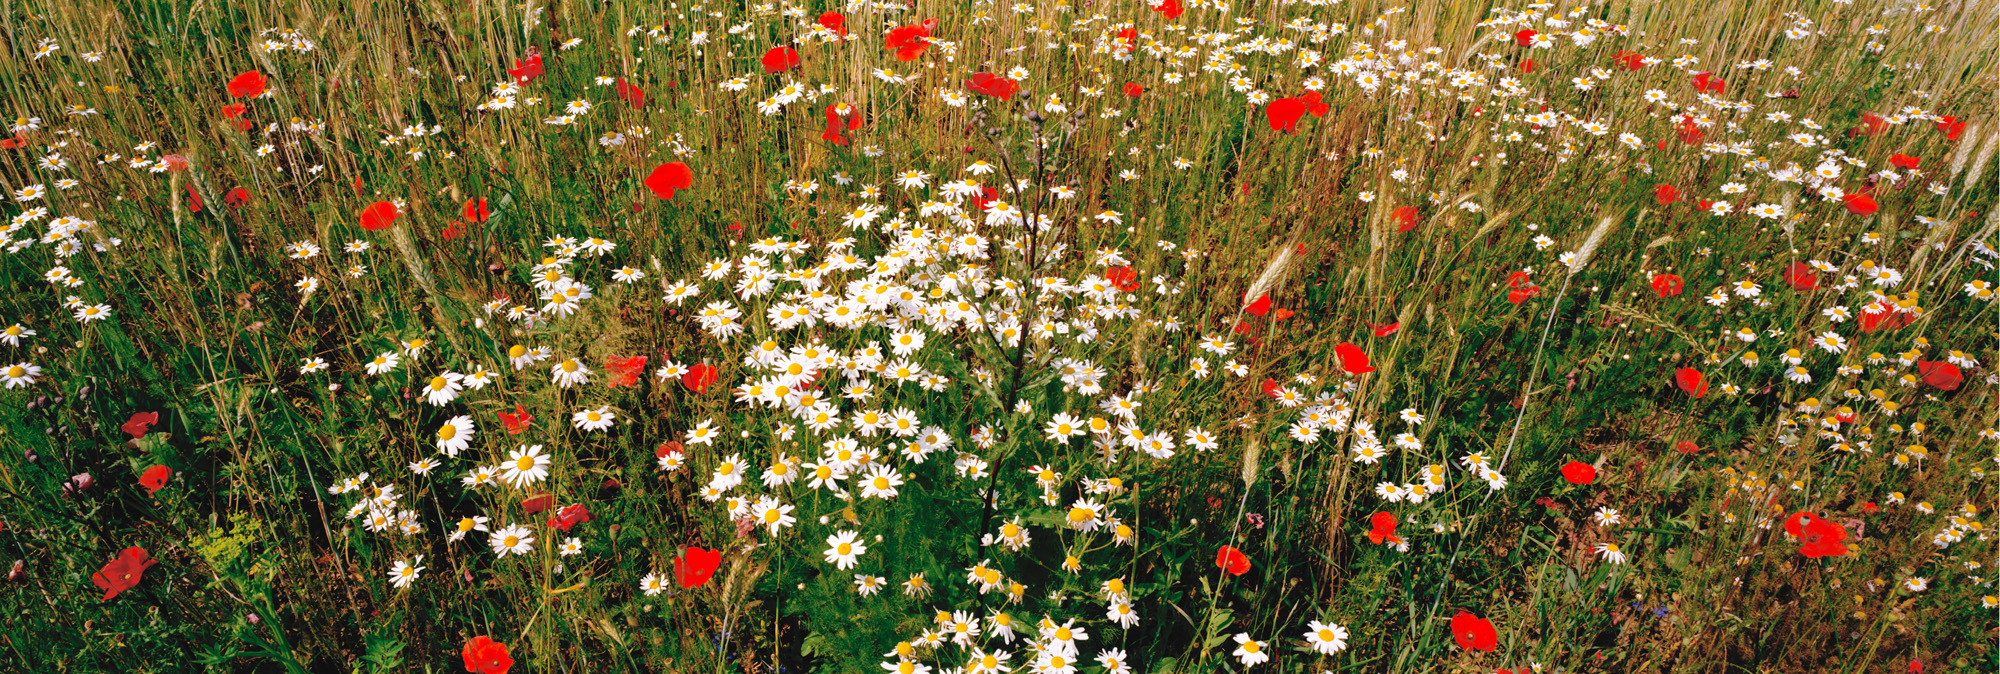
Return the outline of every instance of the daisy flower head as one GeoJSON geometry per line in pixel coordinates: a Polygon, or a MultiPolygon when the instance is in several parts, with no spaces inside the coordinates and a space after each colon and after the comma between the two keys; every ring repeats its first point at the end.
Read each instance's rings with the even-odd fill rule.
{"type": "Polygon", "coordinates": [[[7,367],[4,371],[0,371],[0,379],[4,379],[6,388],[10,389],[25,387],[33,384],[42,372],[42,367],[26,362],[19,362],[7,367]]]}
{"type": "Polygon", "coordinates": [[[428,567],[417,566],[423,560],[423,555],[418,555],[411,560],[399,560],[395,562],[388,574],[393,585],[400,589],[406,588],[418,578],[420,573],[428,567]]]}
{"type": "Polygon", "coordinates": [[[827,537],[828,549],[824,552],[825,561],[843,571],[851,569],[858,564],[858,556],[867,552],[867,547],[859,541],[860,533],[850,530],[843,530],[827,537]]]}
{"type": "Polygon", "coordinates": [[[1268,661],[1271,657],[1266,651],[1266,644],[1250,637],[1249,633],[1238,633],[1233,640],[1240,645],[1232,653],[1245,668],[1268,661]]]}
{"type": "Polygon", "coordinates": [[[1305,636],[1308,643],[1316,652],[1323,654],[1332,654],[1346,649],[1349,633],[1345,627],[1332,623],[1324,623],[1317,621],[1309,621],[1307,634],[1305,636]]]}
{"type": "Polygon", "coordinates": [[[456,457],[460,451],[467,449],[476,432],[476,426],[471,417],[466,415],[459,415],[449,419],[437,430],[436,439],[438,450],[451,457],[456,457]]]}
{"type": "Polygon", "coordinates": [[[550,455],[544,454],[542,445],[522,445],[520,449],[514,450],[503,464],[502,480],[516,488],[523,488],[548,478],[552,461],[550,455]]]}
{"type": "Polygon", "coordinates": [[[532,552],[534,539],[530,530],[525,527],[517,525],[510,525],[493,532],[489,538],[489,542],[496,555],[503,558],[508,555],[525,555],[532,552]]]}
{"type": "Polygon", "coordinates": [[[601,431],[609,429],[613,425],[616,415],[607,405],[594,409],[582,410],[573,414],[573,423],[578,429],[586,431],[601,431]]]}

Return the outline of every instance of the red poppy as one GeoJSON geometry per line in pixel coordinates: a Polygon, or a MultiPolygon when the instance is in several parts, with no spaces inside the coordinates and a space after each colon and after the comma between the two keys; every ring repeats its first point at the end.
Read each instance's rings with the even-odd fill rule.
{"type": "Polygon", "coordinates": [[[802,64],[802,59],[797,50],[791,47],[782,45],[771,48],[760,58],[764,71],[768,73],[778,73],[798,67],[802,64]]]}
{"type": "Polygon", "coordinates": [[[1881,117],[1873,113],[1862,113],[1861,118],[1862,126],[1850,131],[1849,135],[1859,135],[1870,136],[1879,134],[1886,130],[1887,122],[1881,117]]]}
{"type": "Polygon", "coordinates": [[[634,356],[627,358],[609,358],[607,365],[614,377],[607,385],[614,388],[636,386],[637,379],[643,370],[648,360],[647,356],[634,356]]]}
{"type": "Polygon", "coordinates": [[[1265,378],[1260,386],[1262,394],[1266,397],[1276,397],[1281,386],[1273,378],[1265,378]]]}
{"type": "Polygon", "coordinates": [[[1680,441],[1676,446],[1676,450],[1685,455],[1692,455],[1697,453],[1701,450],[1698,445],[1691,441],[1680,441]]]}
{"type": "Polygon", "coordinates": [[[244,114],[247,110],[247,106],[241,103],[232,103],[221,108],[221,111],[225,118],[230,119],[234,119],[244,114]]]}
{"type": "Polygon", "coordinates": [[[1136,28],[1128,27],[1121,30],[1117,33],[1117,38],[1124,43],[1119,47],[1121,52],[1129,52],[1133,50],[1137,36],[1137,32],[1136,28]]]}
{"type": "Polygon", "coordinates": [[[153,465],[144,471],[139,478],[140,485],[148,490],[150,496],[156,494],[158,490],[164,487],[173,473],[172,469],[163,465],[153,465]]]}
{"type": "Polygon", "coordinates": [[[688,371],[682,376],[682,383],[685,388],[698,394],[704,393],[706,388],[716,382],[718,378],[718,370],[706,364],[697,364],[690,367],[688,371]]]}
{"type": "Polygon", "coordinates": [[[1678,190],[1673,185],[1663,183],[1658,185],[1654,188],[1654,192],[1657,204],[1662,206],[1670,204],[1678,200],[1679,196],[1678,190]]]}
{"type": "Polygon", "coordinates": [[[817,17],[816,23],[844,37],[848,34],[845,27],[846,17],[841,13],[834,11],[826,11],[817,17]]]}
{"type": "Polygon", "coordinates": [[[1540,34],[1536,31],[1531,29],[1524,29],[1514,34],[1514,38],[1518,46],[1527,47],[1532,45],[1534,37],[1540,34]]]}
{"type": "Polygon", "coordinates": [[[252,70],[241,74],[230,80],[227,84],[227,89],[232,98],[243,98],[257,96],[266,90],[267,80],[260,72],[252,70]]]}
{"type": "Polygon", "coordinates": [[[977,93],[1004,99],[1012,97],[1019,91],[1019,84],[1014,80],[998,76],[985,72],[979,72],[974,74],[966,82],[967,88],[977,93]]]}
{"type": "Polygon", "coordinates": [[[894,50],[897,60],[906,62],[913,61],[920,57],[930,44],[929,40],[937,22],[932,19],[916,24],[899,27],[890,31],[885,39],[887,47],[894,50]]]}
{"type": "Polygon", "coordinates": [[[1962,382],[1962,373],[1959,366],[1948,362],[1926,361],[1919,360],[1917,363],[1922,382],[1940,389],[1948,391],[1957,389],[1962,382]]]}
{"type": "Polygon", "coordinates": [[[101,601],[108,601],[120,593],[135,586],[141,581],[144,571],[156,564],[157,560],[150,559],[146,550],[137,546],[126,548],[113,560],[100,569],[92,578],[97,587],[106,591],[101,601]]]}
{"type": "Polygon", "coordinates": [[[1723,80],[1708,72],[1697,72],[1692,79],[1692,83],[1697,92],[1709,92],[1720,93],[1724,91],[1726,84],[1723,80]]]}
{"type": "Polygon", "coordinates": [[[1687,145],[1697,145],[1703,142],[1705,134],[1695,122],[1693,115],[1683,115],[1677,134],[1680,140],[1687,145]]]}
{"type": "Polygon", "coordinates": [[[1865,194],[1852,194],[1843,197],[1845,208],[1851,213],[1864,216],[1876,213],[1879,209],[1877,202],[1871,197],[1865,194]]]}
{"type": "Polygon", "coordinates": [[[376,201],[364,208],[359,215],[360,224],[365,230],[376,231],[391,227],[399,216],[399,212],[394,204],[388,201],[376,201]]]}
{"type": "Polygon", "coordinates": [[[485,222],[491,216],[487,201],[482,198],[468,199],[461,207],[462,218],[469,223],[476,223],[485,222]]]}
{"type": "Polygon", "coordinates": [[[522,502],[522,506],[524,513],[532,515],[550,509],[554,503],[554,495],[546,493],[540,493],[532,496],[526,499],[522,502]]]}
{"type": "Polygon", "coordinates": [[[1707,387],[1702,373],[1692,368],[1677,368],[1675,375],[1676,386],[1698,399],[1704,396],[1707,387]]]}
{"type": "Polygon", "coordinates": [[[826,126],[822,135],[822,139],[844,146],[849,144],[849,140],[843,135],[844,131],[857,129],[862,125],[863,120],[858,108],[845,103],[829,105],[825,110],[826,120],[826,126]]]}
{"type": "Polygon", "coordinates": [[[1862,510],[1866,513],[1872,514],[1878,512],[1880,508],[1875,502],[1870,501],[1864,503],[1862,506],[1862,510]]]}
{"type": "Polygon", "coordinates": [[[1231,546],[1225,545],[1218,550],[1215,563],[1218,567],[1223,569],[1229,574],[1239,576],[1251,569],[1251,562],[1243,552],[1231,546]]]}
{"type": "Polygon", "coordinates": [[[617,81],[614,87],[614,94],[625,100],[635,109],[644,109],[647,99],[645,92],[635,85],[629,83],[622,76],[617,81]]]}
{"type": "Polygon", "coordinates": [[[154,424],[158,424],[159,416],[158,412],[140,412],[132,415],[125,423],[120,426],[120,430],[131,435],[134,440],[142,439],[154,424]]]}
{"type": "Polygon", "coordinates": [[[1525,74],[1530,74],[1538,68],[1538,63],[1532,59],[1524,59],[1516,66],[1525,74]]]}
{"type": "Polygon", "coordinates": [[[464,647],[462,655],[466,671],[478,674],[505,674],[514,662],[509,656],[506,645],[493,641],[489,636],[482,635],[469,640],[464,647]]]}
{"type": "Polygon", "coordinates": [[[1392,218],[1398,223],[1398,232],[1409,232],[1417,226],[1419,213],[1418,208],[1413,206],[1406,206],[1395,209],[1392,214],[1392,218]]]}
{"type": "Polygon", "coordinates": [[[232,208],[239,208],[248,204],[251,199],[251,194],[247,189],[239,187],[231,190],[225,194],[224,199],[225,204],[232,208]]]}
{"type": "Polygon", "coordinates": [[[1295,133],[1297,120],[1308,112],[1308,108],[1305,102],[1292,98],[1281,98],[1271,101],[1266,107],[1266,114],[1269,125],[1275,131],[1283,131],[1287,133],[1295,133]]]}
{"type": "Polygon", "coordinates": [[[1153,11],[1161,13],[1166,19],[1171,20],[1179,18],[1184,11],[1184,7],[1180,0],[1164,0],[1152,6],[1153,11]]]}
{"type": "Polygon", "coordinates": [[[993,202],[997,199],[999,193],[990,186],[982,186],[980,194],[974,197],[976,208],[981,212],[988,210],[993,202]]]}
{"type": "Polygon", "coordinates": [[[1884,328],[1893,330],[1906,326],[1915,319],[1910,312],[1898,309],[1893,303],[1877,301],[1864,305],[1860,318],[1862,332],[1871,333],[1884,328]]]}
{"type": "Polygon", "coordinates": [[[191,212],[197,213],[201,211],[204,203],[201,197],[192,184],[183,186],[188,198],[188,205],[191,212]]]}
{"type": "Polygon", "coordinates": [[[0,149],[15,149],[25,147],[29,144],[26,139],[17,134],[13,137],[5,139],[0,139],[0,149]]]}
{"type": "Polygon", "coordinates": [[[1451,621],[1451,629],[1454,640],[1461,648],[1482,652],[1495,650],[1498,644],[1496,629],[1490,621],[1478,617],[1469,612],[1461,610],[1451,621]]]}
{"type": "Polygon", "coordinates": [[[531,84],[533,80],[544,74],[542,60],[537,50],[531,46],[528,52],[528,58],[524,61],[516,58],[514,68],[508,70],[509,74],[514,77],[516,82],[521,85],[531,84]]]}
{"type": "Polygon", "coordinates": [[[688,166],[682,162],[672,162],[658,165],[644,181],[645,186],[662,200],[671,200],[678,190],[690,189],[693,176],[688,166]]]}
{"type": "Polygon", "coordinates": [[[1921,161],[1920,158],[1899,154],[1893,154],[1889,160],[1892,166],[1909,170],[1913,170],[1918,168],[1921,161]]]}
{"type": "Polygon", "coordinates": [[[1355,344],[1343,342],[1335,346],[1336,354],[1340,360],[1343,371],[1352,374],[1363,374],[1371,372],[1377,369],[1369,364],[1369,359],[1365,352],[1355,344]]]}
{"type": "Polygon", "coordinates": [[[1539,293],[1540,288],[1531,282],[1526,272],[1516,271],[1509,275],[1507,285],[1509,289],[1507,298],[1510,303],[1519,304],[1539,293]]]}
{"type": "Polygon", "coordinates": [[[1277,321],[1282,321],[1296,314],[1292,309],[1280,308],[1274,312],[1274,319],[1277,321]]]}
{"type": "Polygon", "coordinates": [[[685,589],[695,588],[707,583],[719,566],[721,555],[719,550],[709,550],[698,547],[690,547],[674,559],[675,575],[680,585],[685,589]]]}
{"type": "Polygon", "coordinates": [[[499,415],[508,433],[514,435],[521,433],[530,425],[534,417],[526,412],[521,404],[517,403],[515,413],[500,412],[499,415]]]}
{"type": "Polygon", "coordinates": [[[1384,337],[1389,336],[1400,330],[1400,322],[1394,322],[1382,325],[1363,322],[1372,330],[1372,334],[1377,337],[1384,337]]]}
{"type": "Polygon", "coordinates": [[[1658,274],[1653,277],[1651,284],[1657,295],[1662,298],[1682,294],[1684,285],[1682,277],[1671,274],[1658,274]]]}
{"type": "Polygon", "coordinates": [[[1309,113],[1315,117],[1322,117],[1330,111],[1330,106],[1324,102],[1320,93],[1316,91],[1308,91],[1298,97],[1299,100],[1307,104],[1309,113]]]}
{"type": "Polygon", "coordinates": [[[1644,56],[1635,52],[1621,50],[1614,55],[1614,59],[1618,60],[1625,69],[1630,70],[1638,70],[1644,67],[1644,56]]]}
{"type": "Polygon", "coordinates": [[[1136,83],[1128,82],[1123,86],[1122,91],[1126,96],[1133,98],[1138,98],[1143,94],[1144,88],[1136,83]]]}
{"type": "Polygon", "coordinates": [[[1965,122],[1959,120],[1954,116],[1943,116],[1938,118],[1935,125],[1937,129],[1945,133],[1948,140],[1957,140],[1962,134],[1965,128],[1965,122]]]}
{"type": "Polygon", "coordinates": [[[1121,290],[1128,292],[1137,290],[1139,284],[1137,279],[1138,274],[1132,267],[1122,265],[1106,268],[1105,275],[1106,280],[1121,290]]]}
{"type": "Polygon", "coordinates": [[[1391,513],[1383,511],[1377,512],[1370,516],[1370,522],[1371,528],[1367,535],[1371,542],[1377,544],[1396,544],[1402,541],[1395,533],[1398,522],[1397,518],[1391,513]]]}
{"type": "Polygon", "coordinates": [[[1809,558],[1844,555],[1847,551],[1843,543],[1848,534],[1843,527],[1807,512],[1801,511],[1786,519],[1785,526],[1787,532],[1801,540],[1800,552],[1809,558]]]}
{"type": "Polygon", "coordinates": [[[1268,294],[1263,294],[1256,299],[1245,306],[1244,311],[1259,316],[1263,316],[1267,314],[1271,306],[1271,301],[1268,294]]]}
{"type": "Polygon", "coordinates": [[[592,518],[585,504],[577,503],[559,509],[554,518],[547,520],[547,525],[552,526],[565,532],[569,532],[573,526],[589,522],[592,518]]]}
{"type": "Polygon", "coordinates": [[[1593,483],[1596,476],[1596,469],[1589,464],[1576,461],[1572,461],[1562,466],[1561,471],[1565,479],[1572,484],[1585,485],[1593,483]]]}
{"type": "Polygon", "coordinates": [[[1785,282],[1797,291],[1806,292],[1817,289],[1819,278],[1811,266],[1802,262],[1795,262],[1789,266],[1782,277],[1785,282]]]}

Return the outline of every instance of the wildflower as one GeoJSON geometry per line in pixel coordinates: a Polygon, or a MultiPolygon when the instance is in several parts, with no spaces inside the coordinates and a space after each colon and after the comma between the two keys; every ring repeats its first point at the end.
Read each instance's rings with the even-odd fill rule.
{"type": "Polygon", "coordinates": [[[436,436],[438,450],[453,458],[460,452],[466,449],[477,431],[471,416],[459,415],[448,419],[438,430],[436,436]]]}
{"type": "Polygon", "coordinates": [[[1497,632],[1491,622],[1466,611],[1461,610],[1451,621],[1451,630],[1455,641],[1462,649],[1478,651],[1491,651],[1498,647],[1497,632]]]}
{"type": "Polygon", "coordinates": [[[418,578],[420,573],[427,567],[415,565],[422,562],[423,555],[417,555],[412,561],[399,560],[395,562],[388,574],[394,586],[398,588],[406,588],[418,578]]]}
{"type": "Polygon", "coordinates": [[[1622,564],[1626,562],[1626,557],[1617,543],[1602,543],[1595,546],[1596,552],[1602,556],[1604,560],[1614,564],[1622,564]]]}
{"type": "Polygon", "coordinates": [[[42,371],[40,366],[26,362],[20,362],[7,367],[4,371],[0,371],[0,379],[4,379],[7,389],[26,387],[34,383],[42,371]]]}
{"type": "Polygon", "coordinates": [[[505,674],[514,662],[509,656],[505,645],[493,641],[490,637],[482,635],[469,640],[463,650],[462,657],[466,670],[475,674],[505,674]]]}
{"type": "Polygon", "coordinates": [[[665,579],[656,573],[649,573],[640,580],[639,587],[645,596],[655,596],[665,590],[665,579]]]}
{"type": "Polygon", "coordinates": [[[1233,639],[1240,645],[1233,651],[1232,655],[1238,658],[1242,665],[1246,667],[1252,666],[1269,660],[1271,656],[1263,651],[1266,643],[1252,639],[1248,633],[1238,633],[1233,639]]]}
{"type": "Polygon", "coordinates": [[[1585,485],[1593,483],[1596,476],[1596,469],[1589,464],[1575,461],[1571,461],[1563,466],[1561,471],[1565,479],[1572,484],[1585,485]]]}
{"type": "Polygon", "coordinates": [[[112,312],[110,306],[105,304],[78,306],[75,311],[75,318],[81,322],[99,321],[109,317],[112,312]]]}
{"type": "Polygon", "coordinates": [[[510,554],[517,555],[525,555],[532,552],[534,540],[529,529],[516,525],[511,525],[493,532],[489,537],[489,543],[498,557],[504,557],[510,554]]]}
{"type": "Polygon", "coordinates": [[[383,352],[364,366],[369,375],[380,375],[394,370],[400,362],[400,356],[392,352],[383,352]]]}
{"type": "Polygon", "coordinates": [[[1610,526],[1618,524],[1622,519],[1622,515],[1615,509],[1607,507],[1601,507],[1593,513],[1593,519],[1600,526],[1610,526]]]}
{"type": "Polygon", "coordinates": [[[602,431],[611,428],[617,415],[607,405],[594,409],[581,410],[573,414],[572,421],[574,426],[580,430],[589,431],[602,431]]]}
{"type": "Polygon", "coordinates": [[[1243,552],[1231,546],[1225,545],[1219,549],[1216,557],[1215,564],[1230,574],[1239,576],[1249,571],[1251,567],[1251,562],[1243,552]]]}
{"type": "Polygon", "coordinates": [[[1345,627],[1332,623],[1324,623],[1317,621],[1309,621],[1306,637],[1308,644],[1318,653],[1330,655],[1346,649],[1349,632],[1345,627]]]}
{"type": "Polygon", "coordinates": [[[709,550],[698,547],[688,547],[674,560],[675,576],[680,586],[687,589],[699,587],[707,582],[719,566],[721,555],[720,550],[709,550]]]}
{"type": "Polygon", "coordinates": [[[522,445],[520,449],[511,452],[508,459],[503,465],[504,470],[500,479],[515,487],[523,488],[545,479],[550,475],[551,457],[542,453],[543,445],[522,445]]]}

